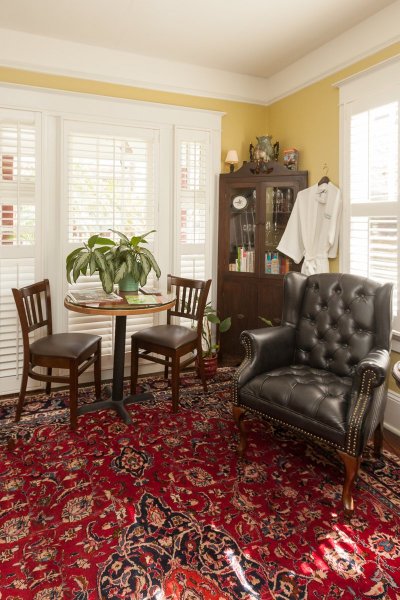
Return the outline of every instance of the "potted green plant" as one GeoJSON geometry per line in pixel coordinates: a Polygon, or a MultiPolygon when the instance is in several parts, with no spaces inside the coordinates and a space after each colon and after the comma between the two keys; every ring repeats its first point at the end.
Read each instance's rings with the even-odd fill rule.
{"type": "Polygon", "coordinates": [[[212,306],[211,302],[207,302],[204,313],[202,336],[203,344],[203,358],[205,366],[206,377],[212,377],[216,373],[218,362],[218,353],[220,346],[220,334],[229,330],[231,326],[231,317],[227,317],[221,321],[217,313],[216,309],[212,306]],[[213,340],[213,333],[215,330],[215,340],[213,340]]]}
{"type": "Polygon", "coordinates": [[[133,236],[129,238],[124,234],[118,231],[109,229],[119,236],[119,243],[100,234],[96,234],[90,237],[84,245],[72,251],[66,258],[66,271],[68,283],[76,282],[81,275],[93,274],[98,271],[103,288],[106,293],[111,293],[115,284],[119,284],[120,291],[136,291],[139,285],[145,286],[150,271],[154,270],[156,277],[160,278],[161,272],[159,266],[152,252],[143,245],[147,243],[146,237],[156,230],[150,231],[143,235],[133,236]]]}

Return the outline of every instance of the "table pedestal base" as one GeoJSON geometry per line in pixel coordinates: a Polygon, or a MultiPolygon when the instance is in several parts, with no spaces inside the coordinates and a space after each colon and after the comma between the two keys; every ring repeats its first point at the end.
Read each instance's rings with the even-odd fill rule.
{"type": "Polygon", "coordinates": [[[129,395],[119,400],[108,399],[86,404],[78,408],[78,415],[86,414],[92,412],[96,412],[102,410],[112,409],[115,410],[126,424],[132,423],[131,415],[125,407],[126,404],[136,403],[140,403],[146,400],[153,398],[153,394],[146,392],[134,395],[129,395]]]}

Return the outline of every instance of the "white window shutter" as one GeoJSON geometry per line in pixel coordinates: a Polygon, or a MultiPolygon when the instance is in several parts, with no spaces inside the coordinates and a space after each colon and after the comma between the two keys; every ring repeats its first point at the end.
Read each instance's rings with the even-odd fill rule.
{"type": "Polygon", "coordinates": [[[39,230],[39,194],[40,186],[39,175],[40,119],[36,113],[2,108],[0,112],[0,159],[1,163],[0,182],[0,365],[0,377],[2,391],[14,390],[19,384],[19,380],[22,370],[22,343],[18,318],[15,303],[11,291],[13,287],[19,288],[34,282],[38,275],[37,261],[38,257],[37,231],[39,230]]]}
{"type": "MultiPolygon", "coordinates": [[[[91,235],[98,234],[118,240],[118,235],[111,232],[110,229],[120,231],[129,237],[146,233],[156,228],[156,185],[157,181],[156,160],[158,139],[156,130],[150,129],[113,127],[100,124],[78,124],[74,122],[65,122],[66,156],[66,186],[68,221],[68,246],[65,254],[86,242],[91,235]]],[[[105,316],[85,315],[68,312],[68,330],[73,331],[95,332],[102,336],[102,355],[113,355],[114,318],[105,316]]],[[[153,315],[140,315],[127,318],[126,352],[130,350],[130,336],[133,332],[153,324],[153,315]]],[[[71,287],[78,289],[101,287],[98,277],[81,277],[71,287]]],[[[149,248],[153,250],[154,234],[146,238],[149,243],[149,248]]],[[[154,273],[150,272],[148,285],[155,285],[154,273]]]]}
{"type": "Polygon", "coordinates": [[[400,224],[399,167],[399,113],[400,95],[395,99],[392,92],[386,96],[380,92],[378,96],[372,94],[357,101],[347,103],[344,108],[346,128],[343,138],[346,142],[344,148],[346,181],[347,186],[343,193],[347,201],[347,209],[344,213],[349,215],[347,234],[349,253],[342,260],[346,266],[344,270],[370,278],[381,283],[394,282],[393,314],[395,330],[400,331],[399,294],[399,231],[400,224]]]}
{"type": "Polygon", "coordinates": [[[210,213],[211,205],[210,158],[211,154],[210,141],[210,133],[206,131],[177,128],[175,140],[176,144],[176,197],[175,206],[177,231],[176,232],[176,263],[177,273],[184,277],[200,279],[204,279],[210,277],[210,213]]]}

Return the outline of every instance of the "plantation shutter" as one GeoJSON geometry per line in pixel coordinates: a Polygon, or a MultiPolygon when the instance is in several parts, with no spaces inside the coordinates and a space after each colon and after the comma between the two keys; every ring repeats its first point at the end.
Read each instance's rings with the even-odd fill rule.
{"type": "Polygon", "coordinates": [[[39,116],[32,112],[0,109],[0,157],[1,163],[0,186],[0,208],[1,212],[0,233],[0,386],[3,393],[18,387],[23,364],[22,357],[22,341],[20,335],[18,318],[11,288],[29,285],[36,280],[38,273],[37,265],[40,252],[40,246],[37,233],[39,221],[39,206],[38,155],[40,128],[39,116]]]}
{"type": "Polygon", "coordinates": [[[176,254],[177,272],[184,277],[204,279],[210,276],[211,270],[211,261],[210,250],[211,246],[210,225],[211,194],[210,167],[210,134],[206,131],[176,128],[176,201],[175,206],[177,218],[176,247],[176,254]]]}
{"type": "Polygon", "coordinates": [[[349,124],[349,154],[350,158],[349,183],[350,226],[349,231],[350,248],[349,265],[350,272],[368,277],[382,283],[389,281],[395,283],[394,296],[394,328],[400,332],[400,322],[398,306],[400,205],[399,198],[399,101],[396,100],[382,104],[373,105],[372,101],[366,110],[355,104],[350,107],[349,124]]]}
{"type": "MultiPolygon", "coordinates": [[[[157,130],[126,127],[122,128],[91,124],[90,126],[73,123],[66,123],[66,191],[68,210],[68,242],[67,255],[74,247],[78,247],[93,234],[98,234],[118,240],[118,236],[108,230],[114,229],[128,236],[143,234],[156,228],[156,162],[158,139],[157,130]]],[[[96,333],[102,336],[102,355],[113,355],[114,321],[113,317],[86,315],[68,312],[68,327],[70,331],[82,331],[96,333]]],[[[135,331],[153,324],[153,317],[149,315],[139,315],[127,319],[127,334],[126,351],[130,348],[130,335],[135,331]]],[[[72,287],[80,289],[91,288],[100,284],[99,278],[91,277],[80,277],[72,287]]],[[[150,249],[154,252],[154,235],[147,237],[150,249]]],[[[148,280],[148,285],[157,285],[152,271],[148,280]]]]}

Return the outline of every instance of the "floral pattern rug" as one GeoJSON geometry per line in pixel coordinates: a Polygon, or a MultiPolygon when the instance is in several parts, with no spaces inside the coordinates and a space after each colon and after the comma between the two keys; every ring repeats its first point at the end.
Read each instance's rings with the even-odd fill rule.
{"type": "MultiPolygon", "coordinates": [[[[322,446],[311,444],[284,429],[274,427],[260,419],[249,419],[249,445],[246,460],[239,460],[236,453],[238,435],[231,415],[230,394],[231,368],[220,368],[206,395],[193,372],[183,375],[179,413],[172,414],[170,387],[161,377],[141,380],[140,391],[152,391],[155,397],[139,405],[130,405],[133,422],[126,426],[113,410],[81,415],[76,434],[69,430],[68,395],[65,391],[29,396],[20,426],[13,422],[16,398],[0,398],[0,599],[65,600],[119,599],[140,600],[241,600],[400,599],[400,460],[387,452],[378,461],[368,449],[363,460],[361,473],[355,488],[356,513],[350,523],[343,519],[341,504],[342,467],[334,452],[322,446]],[[13,449],[6,447],[11,436],[18,438],[13,449]]],[[[93,402],[93,388],[81,387],[80,402],[93,402]]]]}

